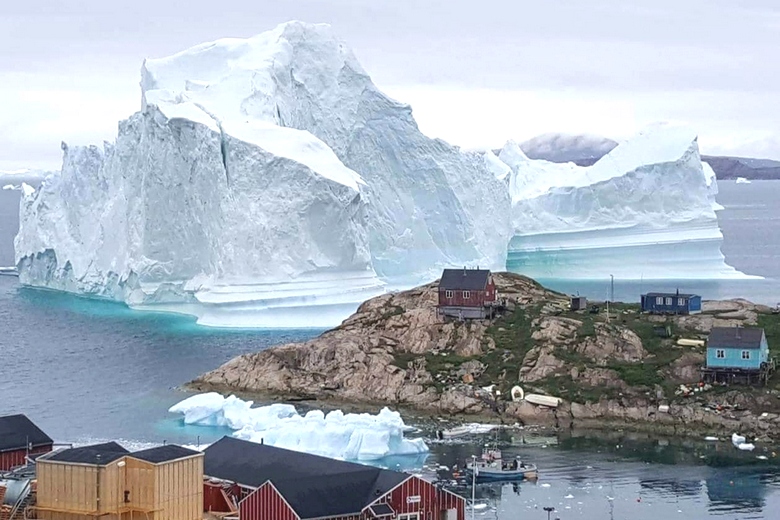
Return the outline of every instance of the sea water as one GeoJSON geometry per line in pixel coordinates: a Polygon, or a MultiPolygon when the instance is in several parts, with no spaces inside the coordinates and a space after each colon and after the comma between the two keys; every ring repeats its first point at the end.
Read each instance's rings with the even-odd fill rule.
{"type": "MultiPolygon", "coordinates": [[[[319,330],[250,331],[214,330],[196,326],[191,318],[176,315],[134,312],[119,304],[99,302],[59,293],[21,288],[15,278],[0,275],[0,414],[26,413],[59,442],[83,443],[118,439],[131,448],[164,442],[208,444],[230,431],[182,425],[180,419],[167,413],[168,407],[186,396],[178,387],[202,373],[241,353],[257,351],[275,344],[312,338],[319,330]]],[[[553,518],[658,520],[660,514],[667,518],[780,519],[780,469],[774,456],[759,443],[756,453],[740,453],[726,441],[717,443],[635,436],[618,432],[561,437],[506,432],[499,437],[505,453],[520,456],[539,465],[542,477],[535,483],[479,485],[474,493],[486,508],[475,511],[475,518],[522,519],[547,519],[544,507],[556,507],[553,518]]],[[[733,287],[738,296],[769,301],[780,300],[774,285],[780,276],[780,206],[780,182],[767,181],[744,185],[721,181],[720,222],[725,237],[723,251],[729,264],[748,273],[768,277],[759,284],[747,283],[733,287]]],[[[430,456],[385,461],[386,465],[436,476],[466,496],[472,491],[457,469],[493,437],[489,436],[456,443],[430,441],[430,456]]],[[[12,240],[17,224],[18,194],[0,190],[0,266],[13,264],[12,240]]],[[[431,439],[436,426],[426,419],[411,417],[406,421],[423,427],[422,436],[431,439]]],[[[725,286],[718,281],[710,293],[706,286],[679,288],[715,298],[725,286]]],[[[634,295],[637,289],[616,281],[615,294],[634,295]]],[[[596,282],[596,294],[608,291],[606,282],[596,282]]],[[[558,287],[570,292],[575,287],[558,287]]]]}

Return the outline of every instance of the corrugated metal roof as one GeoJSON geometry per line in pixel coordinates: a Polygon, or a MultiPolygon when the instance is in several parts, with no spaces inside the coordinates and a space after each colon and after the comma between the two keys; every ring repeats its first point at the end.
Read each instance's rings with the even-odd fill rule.
{"type": "Polygon", "coordinates": [[[54,441],[32,422],[29,418],[22,414],[17,414],[0,417],[0,452],[9,451],[14,451],[26,448],[29,442],[34,447],[49,445],[54,441]]]}
{"type": "Polygon", "coordinates": [[[755,349],[760,348],[762,339],[764,335],[764,329],[760,328],[726,327],[714,327],[711,331],[708,340],[708,347],[721,348],[736,348],[755,349]]]}
{"type": "Polygon", "coordinates": [[[444,269],[439,285],[439,289],[452,290],[468,290],[473,291],[486,289],[489,280],[490,270],[458,269],[444,269]]]}

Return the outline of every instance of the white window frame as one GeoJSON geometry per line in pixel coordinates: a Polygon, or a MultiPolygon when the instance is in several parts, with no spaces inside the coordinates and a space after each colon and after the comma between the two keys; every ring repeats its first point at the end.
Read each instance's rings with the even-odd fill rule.
{"type": "Polygon", "coordinates": [[[657,297],[656,298],[656,305],[663,305],[663,301],[664,301],[663,297],[659,297],[661,296],[657,297]]]}
{"type": "Polygon", "coordinates": [[[742,360],[750,360],[751,358],[750,351],[748,350],[742,350],[741,357],[742,360]]]}
{"type": "Polygon", "coordinates": [[[466,299],[470,299],[471,293],[470,295],[470,291],[463,291],[463,298],[466,299]]]}
{"type": "Polygon", "coordinates": [[[454,295],[453,291],[451,290],[446,290],[445,293],[445,298],[450,299],[452,299],[454,295]]]}
{"type": "Polygon", "coordinates": [[[666,306],[670,306],[673,305],[673,298],[669,297],[666,297],[666,306]]]}
{"type": "Polygon", "coordinates": [[[686,303],[685,298],[678,298],[678,306],[682,307],[686,305],[686,303]]]}
{"type": "Polygon", "coordinates": [[[716,352],[716,359],[725,359],[725,349],[717,349],[716,352]]]}
{"type": "Polygon", "coordinates": [[[410,513],[400,514],[398,515],[397,520],[420,520],[420,514],[421,513],[418,512],[414,513],[410,513]]]}

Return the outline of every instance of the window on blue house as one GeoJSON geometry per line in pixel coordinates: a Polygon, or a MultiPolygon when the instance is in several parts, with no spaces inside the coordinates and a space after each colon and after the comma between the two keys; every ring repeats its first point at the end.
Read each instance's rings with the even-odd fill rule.
{"type": "Polygon", "coordinates": [[[656,297],[656,305],[663,305],[663,297],[656,297]]]}
{"type": "Polygon", "coordinates": [[[678,306],[685,306],[686,304],[686,302],[684,298],[678,298],[678,306]]]}
{"type": "Polygon", "coordinates": [[[725,357],[725,350],[721,349],[717,349],[719,350],[716,350],[716,358],[720,359],[724,359],[725,357]]]}
{"type": "Polygon", "coordinates": [[[743,350],[741,355],[742,359],[750,359],[750,351],[748,350],[743,350]]]}
{"type": "Polygon", "coordinates": [[[667,297],[666,300],[666,305],[671,307],[673,300],[671,297],[667,297]]]}

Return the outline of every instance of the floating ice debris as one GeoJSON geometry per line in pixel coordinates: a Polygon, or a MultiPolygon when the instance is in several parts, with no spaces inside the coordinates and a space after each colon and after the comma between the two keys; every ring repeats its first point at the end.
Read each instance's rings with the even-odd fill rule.
{"type": "Polygon", "coordinates": [[[748,451],[752,451],[755,449],[755,445],[751,443],[742,443],[737,446],[739,450],[748,451]]]}
{"type": "Polygon", "coordinates": [[[759,455],[758,457],[757,455],[757,459],[762,460],[768,460],[768,457],[763,455],[759,455]]]}
{"type": "Polygon", "coordinates": [[[225,427],[235,430],[234,436],[246,440],[298,451],[347,460],[378,460],[389,456],[426,453],[428,449],[422,439],[405,439],[403,434],[411,429],[403,421],[399,413],[384,408],[377,415],[345,413],[339,410],[332,411],[326,414],[319,410],[311,410],[302,417],[292,405],[276,404],[252,408],[253,401],[244,401],[234,396],[226,398],[217,393],[207,393],[193,396],[171,407],[168,412],[183,414],[185,424],[216,427],[225,427]]]}
{"type": "Polygon", "coordinates": [[[703,439],[706,441],[717,441],[720,439],[717,437],[712,436],[708,436],[703,439]]]}
{"type": "Polygon", "coordinates": [[[737,446],[746,442],[746,438],[743,436],[736,434],[738,433],[733,433],[731,438],[734,445],[737,446]]]}
{"type": "Polygon", "coordinates": [[[545,483],[541,484],[541,487],[545,488],[549,488],[550,486],[550,484],[548,483],[545,483]]]}
{"type": "Polygon", "coordinates": [[[574,498],[572,494],[569,494],[567,495],[563,498],[570,499],[574,498]]]}

